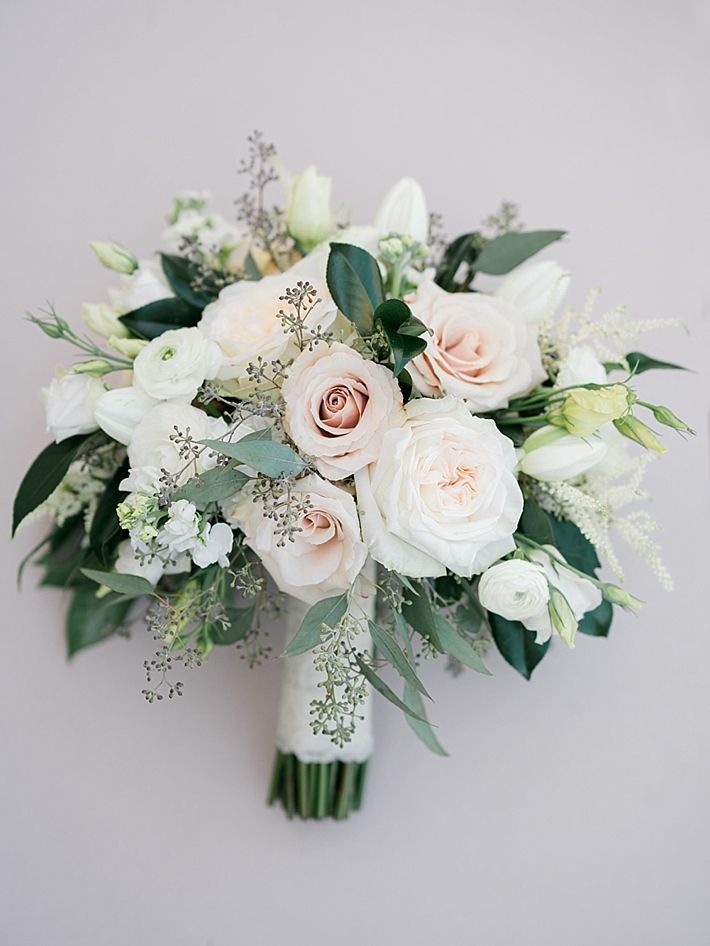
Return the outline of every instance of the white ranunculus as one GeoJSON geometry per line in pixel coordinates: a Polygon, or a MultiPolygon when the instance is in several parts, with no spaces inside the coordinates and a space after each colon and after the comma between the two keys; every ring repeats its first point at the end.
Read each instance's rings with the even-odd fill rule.
{"type": "Polygon", "coordinates": [[[516,306],[528,322],[537,323],[553,315],[568,291],[571,275],[557,263],[551,260],[543,260],[525,264],[515,269],[505,277],[495,290],[496,296],[507,301],[516,306]]]}
{"type": "Polygon", "coordinates": [[[119,314],[113,306],[105,303],[83,303],[82,308],[83,319],[88,329],[105,338],[126,338],[130,334],[128,328],[120,321],[119,314]]]}
{"type": "Polygon", "coordinates": [[[333,225],[331,207],[331,190],[332,182],[330,178],[318,175],[314,165],[310,165],[300,175],[285,178],[284,183],[287,195],[286,221],[289,233],[307,252],[327,237],[331,231],[333,225]]]}
{"type": "Polygon", "coordinates": [[[133,364],[134,384],[150,396],[160,400],[193,400],[204,379],[215,378],[220,364],[220,352],[218,346],[203,335],[197,327],[169,330],[155,338],[139,352],[133,364]]]}
{"type": "Polygon", "coordinates": [[[47,430],[51,433],[57,443],[73,435],[89,433],[97,429],[94,413],[96,403],[105,390],[104,384],[98,379],[87,375],[69,373],[60,378],[53,379],[44,391],[47,430]]]}
{"type": "Polygon", "coordinates": [[[131,385],[126,387],[108,390],[101,394],[95,404],[94,415],[96,422],[101,429],[116,441],[125,445],[129,444],[134,430],[149,410],[157,404],[157,400],[149,396],[139,389],[131,385]]]}
{"type": "Polygon", "coordinates": [[[549,591],[547,579],[541,567],[528,561],[516,558],[494,564],[482,574],[478,588],[478,594],[481,605],[486,609],[509,620],[522,621],[537,615],[546,608],[549,597],[549,591]]]}
{"type": "Polygon", "coordinates": [[[423,281],[406,300],[413,312],[430,330],[425,351],[411,361],[408,367],[416,388],[425,395],[451,394],[464,399],[474,412],[486,412],[506,407],[510,399],[527,393],[546,378],[542,365],[536,333],[524,320],[516,307],[502,299],[482,293],[448,293],[431,281],[423,281]]]}
{"type": "Polygon", "coordinates": [[[607,383],[607,371],[589,346],[573,346],[560,364],[556,381],[556,387],[564,388],[591,383],[602,384],[607,383]]]}
{"type": "Polygon", "coordinates": [[[390,430],[384,436],[379,459],[354,475],[364,538],[374,559],[389,568],[411,577],[433,577],[445,574],[446,568],[467,578],[483,570],[515,547],[512,537],[522,512],[523,498],[514,474],[515,452],[511,441],[499,432],[493,421],[472,416],[463,402],[451,396],[440,399],[414,399],[405,406],[405,426],[390,430]]]}
{"type": "Polygon", "coordinates": [[[548,425],[535,431],[525,442],[519,454],[519,470],[537,480],[544,481],[570,480],[580,476],[602,461],[607,453],[608,445],[604,438],[598,434],[593,434],[585,438],[578,437],[567,433],[563,428],[548,425]]]}
{"type": "Polygon", "coordinates": [[[294,541],[283,541],[274,518],[265,516],[262,502],[253,502],[249,496],[242,496],[231,511],[230,520],[244,531],[247,543],[257,555],[281,591],[309,604],[348,590],[362,569],[367,557],[367,548],[362,540],[355,501],[348,491],[315,475],[310,475],[296,481],[290,492],[292,501],[308,497],[311,506],[301,515],[294,541]]]}
{"type": "MultiPolygon", "coordinates": [[[[558,550],[551,546],[544,546],[539,550],[535,550],[528,553],[529,558],[541,568],[550,586],[558,590],[564,597],[571,610],[573,619],[579,622],[584,614],[598,607],[602,600],[602,594],[598,587],[590,581],[575,574],[564,565],[565,559],[558,550]]],[[[536,632],[536,643],[543,643],[551,638],[553,630],[553,624],[547,607],[543,607],[537,614],[522,620],[525,627],[536,632]]],[[[569,646],[573,646],[574,631],[564,640],[569,646]]]]}
{"type": "Polygon", "coordinates": [[[153,260],[141,260],[136,270],[130,274],[121,276],[119,285],[109,289],[108,294],[112,305],[119,314],[125,314],[153,302],[172,297],[173,293],[168,286],[160,264],[153,260]]]}
{"type": "Polygon", "coordinates": [[[192,560],[199,567],[206,567],[215,563],[226,569],[229,564],[229,554],[233,548],[234,535],[230,527],[226,523],[219,522],[214,524],[207,523],[192,550],[192,560]]]}
{"type": "Polygon", "coordinates": [[[290,271],[267,276],[256,282],[242,280],[223,289],[216,300],[204,309],[198,328],[207,339],[216,343],[221,351],[221,366],[218,373],[220,379],[248,383],[247,367],[261,357],[266,361],[287,357],[289,353],[296,354],[292,334],[287,334],[278,316],[279,311],[289,309],[281,299],[287,288],[295,288],[299,280],[308,280],[313,285],[320,301],[305,321],[306,329],[321,326],[324,330],[333,322],[337,311],[324,281],[319,281],[320,260],[313,261],[309,255],[290,271]]]}
{"type": "Polygon", "coordinates": [[[203,411],[188,405],[161,402],[150,410],[135,428],[128,449],[128,454],[131,471],[131,484],[123,488],[135,490],[136,472],[148,467],[159,471],[164,469],[171,473],[182,471],[181,483],[193,475],[213,467],[217,460],[209,449],[202,452],[195,462],[189,464],[179,453],[179,447],[173,439],[177,429],[184,437],[188,432],[194,441],[217,438],[227,431],[227,425],[222,418],[211,418],[203,411]]]}
{"type": "Polygon", "coordinates": [[[425,196],[419,183],[411,177],[404,177],[392,186],[383,199],[375,215],[375,226],[382,236],[392,233],[408,234],[421,243],[426,243],[428,238],[429,218],[425,196]]]}
{"type": "Polygon", "coordinates": [[[157,584],[164,572],[164,563],[159,557],[137,556],[132,544],[128,539],[121,542],[118,547],[118,556],[115,563],[114,568],[117,573],[131,575],[144,578],[153,585],[157,584]]]}

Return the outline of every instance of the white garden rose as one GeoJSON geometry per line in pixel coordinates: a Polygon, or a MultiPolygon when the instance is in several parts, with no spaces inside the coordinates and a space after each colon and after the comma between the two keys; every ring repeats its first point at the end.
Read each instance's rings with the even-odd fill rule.
{"type": "Polygon", "coordinates": [[[486,609],[509,620],[522,621],[536,616],[546,608],[549,598],[548,581],[541,567],[528,561],[516,558],[494,564],[482,574],[478,588],[478,594],[481,605],[486,609]]]}
{"type": "Polygon", "coordinates": [[[589,346],[573,346],[560,363],[555,387],[564,388],[590,383],[601,384],[607,383],[607,371],[589,346]]]}
{"type": "Polygon", "coordinates": [[[135,428],[151,408],[159,402],[132,385],[125,387],[104,391],[95,403],[94,416],[99,427],[112,438],[120,443],[128,446],[135,428]]]}
{"type": "Polygon", "coordinates": [[[374,225],[382,236],[392,233],[406,234],[423,244],[427,243],[429,226],[429,216],[423,190],[417,181],[409,176],[401,179],[392,186],[383,199],[376,213],[374,225]]]}
{"type": "Polygon", "coordinates": [[[427,279],[406,300],[415,316],[431,329],[426,350],[408,365],[414,384],[420,392],[428,396],[452,394],[465,400],[472,411],[485,412],[506,407],[510,399],[526,394],[547,377],[542,367],[535,330],[529,329],[516,307],[500,298],[480,293],[448,293],[427,279]]]}
{"type": "Polygon", "coordinates": [[[547,424],[530,435],[519,452],[519,471],[538,480],[545,481],[572,480],[599,464],[607,454],[608,444],[604,437],[596,433],[584,438],[571,435],[562,428],[547,424]]]}
{"type": "Polygon", "coordinates": [[[152,471],[165,470],[172,474],[182,471],[180,481],[184,482],[193,475],[211,468],[216,464],[216,458],[209,449],[204,450],[195,461],[189,464],[180,454],[178,445],[173,438],[178,430],[182,436],[189,434],[194,441],[217,438],[225,433],[228,428],[223,418],[211,418],[203,411],[188,405],[160,402],[147,413],[135,428],[128,447],[128,456],[131,469],[130,482],[124,488],[133,491],[143,488],[139,483],[140,474],[136,472],[147,468],[152,471]]]}
{"type": "Polygon", "coordinates": [[[336,480],[349,476],[378,457],[385,433],[389,427],[403,423],[401,391],[391,370],[366,359],[345,344],[335,343],[330,346],[322,343],[315,346],[312,351],[304,350],[291,365],[281,391],[285,406],[285,427],[288,434],[304,454],[315,457],[317,470],[324,476],[336,480]]]}
{"type": "MultiPolygon", "coordinates": [[[[574,622],[579,622],[585,613],[597,608],[602,603],[602,594],[598,587],[590,581],[577,575],[565,566],[565,559],[558,550],[551,546],[545,545],[541,549],[528,552],[528,556],[542,571],[551,589],[551,597],[555,598],[554,589],[566,599],[565,611],[569,614],[572,631],[563,635],[569,647],[574,645],[574,622]]],[[[536,643],[543,643],[551,638],[553,631],[553,623],[548,607],[544,607],[535,615],[525,618],[522,622],[528,629],[536,631],[536,643]]]]}
{"type": "Polygon", "coordinates": [[[367,548],[362,540],[355,501],[349,492],[313,474],[297,480],[291,491],[291,502],[307,496],[310,504],[297,523],[300,528],[294,535],[294,541],[285,540],[277,531],[277,525],[273,518],[265,516],[263,504],[243,497],[232,513],[232,521],[244,530],[247,543],[259,557],[281,591],[309,604],[348,590],[362,569],[367,557],[367,548]]]}
{"type": "Polygon", "coordinates": [[[97,423],[94,416],[95,405],[105,390],[104,384],[98,379],[87,375],[69,373],[60,378],[54,378],[43,392],[45,401],[46,423],[47,429],[58,443],[73,435],[89,433],[97,429],[97,423]]]}
{"type": "Polygon", "coordinates": [[[220,354],[218,346],[209,340],[196,327],[168,330],[154,339],[138,353],[133,365],[134,385],[157,400],[179,400],[192,401],[202,383],[207,379],[214,378],[219,370],[220,354]]]}
{"type": "Polygon", "coordinates": [[[414,399],[405,406],[406,424],[386,432],[377,461],[354,475],[364,538],[374,559],[389,568],[411,577],[434,577],[444,575],[447,568],[459,575],[471,577],[514,549],[513,535],[522,512],[523,498],[514,474],[515,452],[511,441],[500,433],[493,421],[472,416],[463,402],[451,396],[440,399],[414,399]]]}
{"type": "Polygon", "coordinates": [[[560,305],[568,290],[570,281],[570,274],[556,262],[549,260],[543,260],[530,263],[518,267],[505,277],[495,290],[495,296],[511,303],[519,310],[526,321],[530,323],[538,323],[552,316],[560,305]]]}
{"type": "Polygon", "coordinates": [[[120,277],[119,285],[108,290],[110,301],[115,310],[120,314],[124,314],[156,301],[172,297],[173,293],[169,287],[159,263],[154,260],[140,260],[134,272],[120,277]]]}

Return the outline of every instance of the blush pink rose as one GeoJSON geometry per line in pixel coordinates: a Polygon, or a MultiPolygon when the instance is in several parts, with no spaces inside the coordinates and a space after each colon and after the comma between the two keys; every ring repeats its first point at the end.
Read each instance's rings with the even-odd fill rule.
{"type": "Polygon", "coordinates": [[[311,351],[303,350],[290,367],[281,391],[285,404],[285,430],[303,453],[316,458],[317,471],[331,480],[339,480],[353,474],[378,457],[384,435],[388,429],[403,423],[402,396],[395,378],[389,369],[366,359],[344,344],[335,343],[331,346],[321,343],[311,351]]]}
{"type": "Polygon", "coordinates": [[[527,393],[545,379],[535,329],[527,325],[522,315],[514,305],[502,299],[482,293],[448,293],[430,281],[425,281],[407,300],[413,313],[432,330],[425,351],[410,363],[409,370],[415,385],[422,394],[429,396],[451,394],[463,399],[473,412],[486,412],[506,407],[510,399],[527,393]]]}

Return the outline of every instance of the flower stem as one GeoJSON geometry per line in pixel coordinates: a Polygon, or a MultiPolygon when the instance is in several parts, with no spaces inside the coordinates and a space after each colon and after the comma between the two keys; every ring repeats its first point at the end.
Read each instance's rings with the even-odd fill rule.
{"type": "Polygon", "coordinates": [[[327,818],[342,820],[361,807],[364,791],[367,763],[334,761],[326,763],[304,763],[292,753],[283,753],[277,750],[267,799],[268,805],[281,804],[290,819],[296,816],[304,820],[320,820],[327,818]]]}

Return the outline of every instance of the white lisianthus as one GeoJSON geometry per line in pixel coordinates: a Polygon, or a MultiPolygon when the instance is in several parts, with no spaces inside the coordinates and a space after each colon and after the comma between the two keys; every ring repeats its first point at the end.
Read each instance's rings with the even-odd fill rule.
{"type": "Polygon", "coordinates": [[[429,218],[425,196],[419,183],[409,176],[401,179],[392,186],[383,199],[375,215],[375,226],[380,235],[395,233],[407,234],[424,245],[428,240],[429,218]]]}
{"type": "Polygon", "coordinates": [[[112,438],[125,445],[129,445],[134,429],[151,408],[159,402],[131,384],[131,386],[104,391],[95,403],[94,414],[97,425],[112,438]]]}
{"type": "Polygon", "coordinates": [[[570,274],[556,262],[549,260],[543,260],[525,264],[513,270],[496,288],[495,294],[498,298],[506,300],[517,308],[527,322],[538,323],[547,318],[552,317],[564,298],[569,288],[570,274]]]}
{"type": "Polygon", "coordinates": [[[149,259],[140,261],[134,272],[121,276],[119,285],[108,290],[110,302],[118,314],[124,314],[135,310],[153,302],[172,297],[173,293],[169,287],[159,263],[149,259]]]}
{"type": "Polygon", "coordinates": [[[528,556],[542,571],[550,587],[550,603],[535,615],[525,618],[522,622],[528,629],[536,631],[536,643],[543,643],[549,639],[555,629],[570,647],[574,646],[576,626],[584,614],[597,608],[602,603],[602,594],[598,587],[589,580],[581,577],[566,567],[566,560],[556,548],[546,545],[539,549],[528,552],[528,556]]]}
{"type": "Polygon", "coordinates": [[[522,621],[536,616],[546,608],[549,598],[548,581],[541,567],[528,561],[513,558],[493,565],[482,574],[478,588],[478,594],[481,605],[486,609],[509,620],[522,621]]]}
{"type": "Polygon", "coordinates": [[[211,418],[203,411],[188,405],[161,402],[151,409],[136,426],[128,447],[128,454],[131,471],[131,483],[123,488],[136,490],[136,471],[148,468],[153,471],[165,470],[169,473],[181,473],[179,481],[183,482],[193,475],[215,466],[216,458],[210,449],[206,449],[190,464],[180,454],[179,445],[175,443],[176,428],[183,436],[188,433],[195,442],[217,438],[227,431],[227,423],[221,418],[211,418]]]}
{"type": "Polygon", "coordinates": [[[564,388],[591,383],[602,384],[607,383],[607,373],[603,365],[589,346],[573,346],[563,359],[560,364],[556,380],[556,387],[564,388]]]}
{"type": "Polygon", "coordinates": [[[105,386],[99,379],[83,374],[70,374],[53,379],[44,391],[47,430],[52,434],[57,444],[72,435],[89,433],[97,429],[97,423],[94,416],[95,405],[105,390],[105,386]]]}
{"type": "Polygon", "coordinates": [[[364,538],[374,559],[389,568],[411,577],[434,577],[444,575],[447,567],[456,574],[468,577],[483,570],[515,547],[512,537],[522,512],[523,498],[514,474],[515,452],[511,441],[500,433],[493,421],[472,416],[463,402],[451,396],[440,399],[414,399],[405,406],[405,425],[386,432],[378,460],[354,475],[364,538]]]}
{"type": "Polygon", "coordinates": [[[497,297],[480,293],[463,294],[446,292],[430,280],[424,280],[406,300],[414,315],[430,328],[426,350],[411,361],[408,367],[416,388],[428,397],[449,393],[464,399],[473,411],[484,412],[506,407],[510,399],[526,394],[545,379],[536,333],[526,324],[516,307],[497,297]]]}
{"type": "Polygon", "coordinates": [[[199,567],[203,568],[215,563],[225,568],[229,566],[229,554],[233,548],[234,536],[232,529],[225,523],[219,522],[214,524],[206,523],[196,543],[192,549],[192,560],[199,567]]]}
{"type": "Polygon", "coordinates": [[[567,433],[563,428],[547,425],[537,430],[528,437],[519,453],[519,471],[538,480],[545,481],[570,480],[582,475],[602,461],[606,455],[608,448],[606,440],[598,434],[593,434],[585,438],[578,437],[567,433]]]}
{"type": "Polygon", "coordinates": [[[118,556],[114,565],[115,571],[120,574],[134,575],[145,579],[153,585],[157,584],[164,572],[164,562],[156,556],[137,555],[130,540],[126,539],[118,545],[118,556]]]}
{"type": "Polygon", "coordinates": [[[314,165],[310,165],[299,175],[293,177],[285,176],[284,185],[287,196],[286,219],[288,231],[305,251],[309,251],[328,236],[332,229],[331,194],[332,180],[328,177],[318,175],[314,165]]]}
{"type": "Polygon", "coordinates": [[[130,334],[128,329],[120,320],[118,311],[111,305],[104,303],[83,303],[82,308],[83,319],[88,329],[105,338],[126,338],[130,334]]]}
{"type": "Polygon", "coordinates": [[[134,384],[148,395],[159,400],[192,400],[205,379],[216,377],[220,363],[220,352],[218,346],[203,335],[197,327],[169,330],[155,338],[139,352],[134,362],[134,384]]]}

